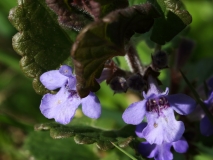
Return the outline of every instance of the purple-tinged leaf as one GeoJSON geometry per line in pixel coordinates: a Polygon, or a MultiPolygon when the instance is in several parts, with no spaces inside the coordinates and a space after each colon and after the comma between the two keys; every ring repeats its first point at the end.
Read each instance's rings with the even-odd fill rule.
{"type": "Polygon", "coordinates": [[[125,44],[135,32],[140,33],[144,33],[148,31],[152,26],[154,22],[154,18],[158,17],[159,15],[155,8],[149,3],[145,4],[131,7],[119,10],[112,12],[106,16],[101,20],[93,23],[87,26],[81,31],[76,40],[73,46],[72,51],[72,56],[74,60],[76,72],[77,82],[77,90],[79,94],[82,98],[88,95],[90,91],[94,92],[99,90],[100,86],[95,79],[99,78],[104,67],[105,62],[115,56],[123,56],[126,54],[125,49],[125,44]]]}
{"type": "Polygon", "coordinates": [[[57,14],[59,24],[68,28],[75,29],[73,30],[79,31],[88,24],[92,22],[92,21],[96,21],[103,17],[107,14],[114,10],[124,8],[128,6],[128,1],[126,0],[116,0],[118,1],[111,0],[105,1],[107,0],[75,0],[71,1],[65,0],[46,0],[47,5],[57,14]]]}
{"type": "Polygon", "coordinates": [[[47,5],[58,15],[58,21],[61,25],[66,27],[71,28],[77,31],[81,30],[83,27],[93,21],[92,17],[88,14],[85,13],[87,12],[80,11],[80,8],[78,8],[75,6],[70,5],[65,2],[66,1],[58,0],[46,0],[47,5]]]}

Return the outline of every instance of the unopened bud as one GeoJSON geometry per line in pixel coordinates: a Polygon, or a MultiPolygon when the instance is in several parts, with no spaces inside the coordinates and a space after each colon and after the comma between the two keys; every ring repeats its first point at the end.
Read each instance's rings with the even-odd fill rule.
{"type": "Polygon", "coordinates": [[[139,74],[135,74],[131,76],[127,79],[127,83],[128,87],[134,90],[142,92],[140,91],[143,91],[146,87],[146,82],[143,77],[139,74]]]}
{"type": "Polygon", "coordinates": [[[152,63],[153,69],[158,70],[165,68],[169,67],[168,66],[168,57],[166,52],[162,51],[157,51],[156,54],[155,52],[153,56],[152,54],[152,63]]]}
{"type": "Polygon", "coordinates": [[[125,78],[123,77],[115,76],[117,77],[115,77],[109,82],[110,88],[114,91],[116,92],[114,93],[122,92],[126,92],[128,88],[127,83],[125,78]]]}

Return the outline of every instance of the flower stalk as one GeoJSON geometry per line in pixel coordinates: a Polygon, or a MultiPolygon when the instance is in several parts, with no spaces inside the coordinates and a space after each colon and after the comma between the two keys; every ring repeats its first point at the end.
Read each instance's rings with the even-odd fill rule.
{"type": "Polygon", "coordinates": [[[128,46],[127,52],[125,56],[125,58],[131,71],[135,73],[140,73],[142,76],[144,73],[144,68],[141,62],[136,50],[135,49],[131,44],[130,46],[128,46]]]}
{"type": "Polygon", "coordinates": [[[213,117],[209,110],[208,109],[206,105],[200,98],[198,94],[187,78],[181,70],[180,71],[185,81],[191,90],[194,96],[197,101],[197,102],[201,107],[213,125],[213,117]]]}

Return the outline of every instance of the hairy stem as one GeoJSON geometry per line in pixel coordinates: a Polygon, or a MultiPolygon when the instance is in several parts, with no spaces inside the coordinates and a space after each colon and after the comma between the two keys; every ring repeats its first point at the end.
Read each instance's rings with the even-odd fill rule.
{"type": "Polygon", "coordinates": [[[140,73],[142,76],[144,73],[144,68],[140,60],[136,50],[135,49],[131,44],[129,47],[128,45],[127,54],[125,56],[126,60],[131,71],[135,73],[140,73]]]}

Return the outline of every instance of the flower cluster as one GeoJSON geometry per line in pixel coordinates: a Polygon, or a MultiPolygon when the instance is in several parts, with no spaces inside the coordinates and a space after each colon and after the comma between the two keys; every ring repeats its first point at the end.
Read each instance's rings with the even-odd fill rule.
{"type": "Polygon", "coordinates": [[[68,124],[72,119],[73,118],[77,108],[81,105],[82,105],[82,110],[85,115],[91,118],[98,119],[101,113],[101,108],[100,103],[98,99],[95,95],[94,93],[90,92],[90,94],[86,97],[81,99],[78,94],[76,90],[76,78],[72,73],[72,68],[66,65],[62,65],[59,70],[54,70],[46,72],[40,76],[40,80],[41,82],[47,89],[52,90],[59,89],[59,91],[55,94],[51,94],[49,93],[44,95],[41,101],[40,108],[41,111],[44,116],[50,119],[54,118],[56,122],[58,122],[62,124],[68,124]]]}
{"type": "MultiPolygon", "coordinates": [[[[188,148],[188,144],[183,136],[185,129],[184,123],[181,121],[177,121],[175,117],[174,111],[181,115],[186,115],[191,113],[196,108],[196,102],[189,96],[182,94],[168,95],[169,91],[168,87],[163,93],[159,88],[155,79],[150,76],[148,79],[149,88],[147,92],[143,92],[143,100],[132,104],[125,110],[122,116],[123,120],[128,124],[136,125],[136,135],[147,140],[139,144],[138,151],[144,156],[158,160],[172,160],[173,156],[170,150],[172,146],[176,152],[182,153],[186,152],[188,148]],[[148,123],[141,123],[145,117],[147,122],[148,123]]],[[[54,118],[56,122],[63,124],[68,124],[74,116],[76,109],[82,104],[82,110],[85,115],[91,118],[99,118],[101,112],[101,108],[99,100],[92,91],[86,98],[80,98],[76,90],[76,77],[72,73],[71,67],[64,65],[57,70],[49,71],[41,75],[40,80],[45,87],[50,90],[58,90],[57,94],[51,94],[49,93],[43,96],[40,106],[40,109],[43,115],[49,119],[54,118]]],[[[201,132],[205,135],[209,135],[213,134],[213,126],[207,117],[204,117],[201,121],[201,132]]],[[[212,110],[213,98],[213,92],[208,99],[204,101],[210,110],[212,110]]],[[[106,78],[99,78],[99,82],[103,81],[106,78]]]]}
{"type": "Polygon", "coordinates": [[[186,115],[190,113],[195,109],[196,103],[192,98],[186,95],[182,94],[168,95],[169,92],[168,87],[165,92],[161,92],[159,88],[158,89],[157,84],[151,77],[149,81],[150,82],[150,86],[147,94],[143,93],[144,100],[131,104],[125,111],[122,116],[124,121],[128,124],[139,125],[146,115],[147,125],[144,127],[138,133],[138,129],[136,132],[139,137],[145,138],[147,142],[145,144],[141,144],[141,146],[146,145],[151,145],[155,153],[154,155],[148,157],[155,157],[156,160],[160,160],[160,158],[156,158],[155,154],[162,154],[157,152],[159,150],[163,150],[167,148],[165,152],[169,151],[168,147],[169,148],[175,143],[180,144],[177,142],[181,139],[185,129],[183,122],[175,120],[174,111],[182,115],[186,115]]]}

